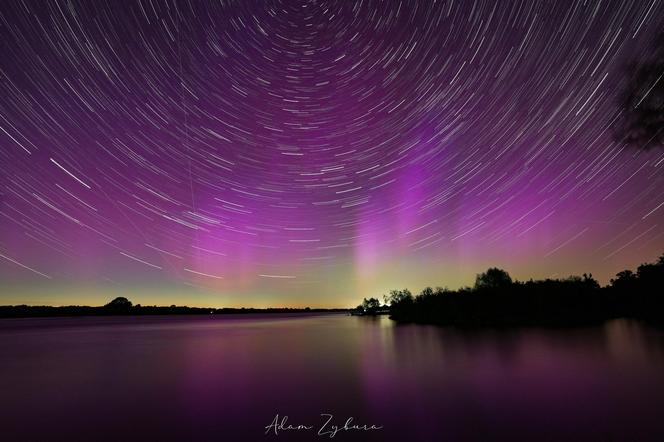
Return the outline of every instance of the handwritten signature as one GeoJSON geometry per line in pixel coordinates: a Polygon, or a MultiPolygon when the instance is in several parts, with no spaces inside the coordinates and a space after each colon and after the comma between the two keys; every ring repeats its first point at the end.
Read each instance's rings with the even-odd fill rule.
{"type": "Polygon", "coordinates": [[[288,415],[280,417],[277,413],[269,425],[265,426],[265,434],[272,432],[276,435],[281,431],[314,431],[317,427],[317,436],[326,436],[333,439],[339,432],[354,431],[370,431],[383,429],[383,425],[354,424],[354,417],[347,418],[343,425],[339,425],[332,422],[334,418],[333,414],[325,413],[320,414],[323,421],[321,426],[299,424],[295,425],[288,423],[288,415]]]}

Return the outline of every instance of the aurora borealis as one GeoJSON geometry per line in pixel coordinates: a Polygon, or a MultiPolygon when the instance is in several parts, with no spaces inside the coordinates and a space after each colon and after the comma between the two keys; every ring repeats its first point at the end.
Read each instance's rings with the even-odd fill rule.
{"type": "Polygon", "coordinates": [[[127,296],[137,303],[221,306],[351,306],[364,296],[377,296],[394,287],[459,286],[472,284],[476,272],[499,265],[518,279],[554,277],[590,272],[604,284],[617,272],[654,259],[664,251],[664,151],[622,145],[612,137],[617,95],[625,80],[625,65],[637,57],[647,57],[656,34],[664,28],[664,5],[659,0],[563,2],[523,1],[138,1],[11,1],[0,7],[0,304],[100,304],[115,296],[127,296]]]}

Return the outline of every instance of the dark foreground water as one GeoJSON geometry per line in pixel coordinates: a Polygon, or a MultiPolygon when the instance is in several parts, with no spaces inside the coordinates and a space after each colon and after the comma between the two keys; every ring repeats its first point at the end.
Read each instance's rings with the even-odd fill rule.
{"type": "Polygon", "coordinates": [[[396,326],[389,319],[323,315],[314,316],[248,315],[215,317],[71,318],[0,320],[0,440],[118,440],[247,441],[328,440],[316,434],[327,419],[323,412],[334,416],[323,432],[353,416],[353,424],[383,426],[381,430],[337,432],[334,441],[355,440],[664,440],[664,333],[633,322],[615,321],[601,327],[569,330],[536,330],[470,332],[416,325],[396,326]],[[291,425],[308,425],[313,429],[265,431],[277,414],[291,425]]]}

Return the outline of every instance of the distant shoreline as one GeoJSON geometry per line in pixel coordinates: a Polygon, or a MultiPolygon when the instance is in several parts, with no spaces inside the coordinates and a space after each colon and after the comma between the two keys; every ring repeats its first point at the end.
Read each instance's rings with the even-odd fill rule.
{"type": "Polygon", "coordinates": [[[212,308],[177,306],[133,306],[122,308],[117,308],[105,306],[43,306],[9,305],[0,307],[0,319],[13,318],[37,318],[60,317],[141,316],[169,315],[173,316],[186,315],[214,315],[265,313],[275,314],[282,313],[347,313],[351,309],[343,308],[324,309],[320,308],[212,308]]]}

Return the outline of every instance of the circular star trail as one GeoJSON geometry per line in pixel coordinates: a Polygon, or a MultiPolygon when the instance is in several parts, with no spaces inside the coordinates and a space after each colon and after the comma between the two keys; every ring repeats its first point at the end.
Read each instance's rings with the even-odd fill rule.
{"type": "Polygon", "coordinates": [[[582,2],[402,1],[120,1],[8,1],[0,12],[1,52],[0,150],[1,172],[0,272],[5,303],[59,303],[104,300],[108,293],[138,290],[148,303],[174,299],[190,305],[343,305],[392,287],[470,284],[473,275],[490,265],[502,266],[519,278],[557,276],[591,271],[605,283],[615,272],[658,256],[664,248],[663,150],[622,145],[611,133],[619,115],[617,97],[626,80],[625,66],[652,51],[652,41],[664,26],[664,6],[661,1],[582,2]]]}

